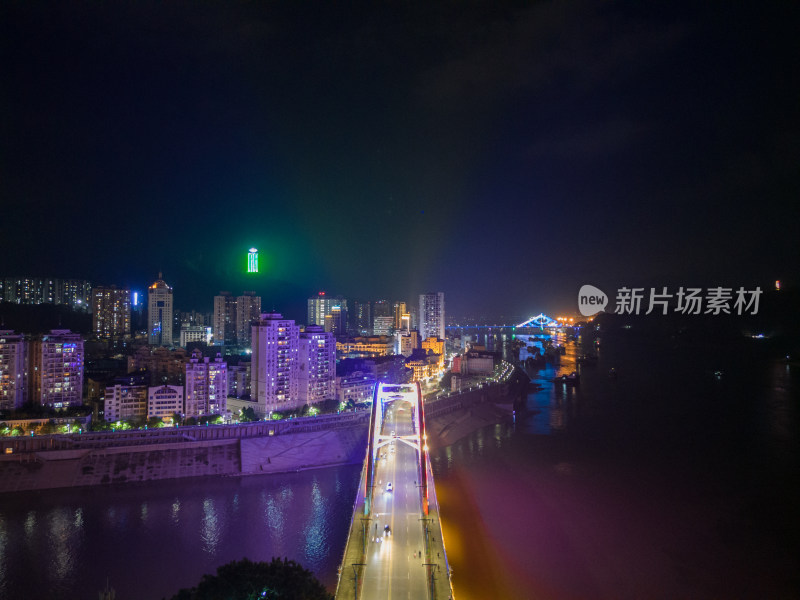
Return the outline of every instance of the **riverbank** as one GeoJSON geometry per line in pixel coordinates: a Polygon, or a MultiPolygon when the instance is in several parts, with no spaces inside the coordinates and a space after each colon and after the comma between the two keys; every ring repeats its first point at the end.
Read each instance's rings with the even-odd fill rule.
{"type": "Polygon", "coordinates": [[[77,439],[72,449],[62,449],[69,440],[36,440],[46,447],[63,447],[59,449],[28,450],[0,456],[0,493],[48,489],[105,485],[210,476],[237,476],[255,474],[290,472],[313,468],[359,463],[363,461],[368,425],[368,412],[354,417],[349,415],[340,420],[309,419],[282,425],[283,430],[274,425],[263,425],[264,432],[252,427],[252,437],[236,437],[248,432],[244,429],[226,428],[201,428],[194,436],[187,434],[179,437],[170,432],[162,437],[125,433],[118,437],[108,436],[104,440],[87,435],[77,439]],[[204,433],[209,439],[190,439],[204,433]]]}

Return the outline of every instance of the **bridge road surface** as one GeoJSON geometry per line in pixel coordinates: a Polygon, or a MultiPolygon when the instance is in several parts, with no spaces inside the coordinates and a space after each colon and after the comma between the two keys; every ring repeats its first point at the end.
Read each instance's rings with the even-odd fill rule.
{"type": "MultiPolygon", "coordinates": [[[[361,598],[365,600],[392,599],[425,600],[428,596],[425,561],[419,552],[424,552],[424,532],[418,482],[418,456],[416,450],[398,440],[394,444],[383,446],[379,451],[375,479],[376,485],[373,504],[373,519],[367,551],[367,565],[364,570],[361,598]],[[391,529],[391,535],[384,536],[383,529],[387,523],[391,529]],[[391,481],[394,491],[386,492],[386,486],[391,481]],[[385,452],[386,458],[380,458],[385,452]]],[[[389,436],[393,430],[399,436],[413,434],[411,403],[404,401],[396,401],[388,406],[381,434],[389,436]]]]}

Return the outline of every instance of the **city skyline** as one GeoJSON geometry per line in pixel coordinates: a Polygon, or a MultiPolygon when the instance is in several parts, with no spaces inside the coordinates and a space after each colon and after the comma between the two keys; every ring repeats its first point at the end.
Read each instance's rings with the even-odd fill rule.
{"type": "Polygon", "coordinates": [[[488,5],[372,7],[351,11],[323,4],[149,5],[89,5],[58,10],[42,3],[9,4],[0,8],[0,42],[6,65],[0,78],[5,153],[0,188],[9,224],[7,274],[76,277],[133,288],[164,272],[175,289],[177,306],[224,289],[256,290],[266,303],[289,313],[288,304],[324,288],[353,298],[406,297],[437,288],[447,293],[451,310],[516,314],[563,309],[581,285],[745,285],[790,278],[800,255],[796,210],[800,83],[793,72],[798,56],[791,23],[798,23],[797,7],[773,5],[755,15],[746,5],[728,6],[722,18],[715,8],[686,2],[663,7],[616,2],[597,6],[569,2],[552,4],[502,3],[488,5]],[[258,248],[258,273],[246,272],[248,249],[258,248]]]}

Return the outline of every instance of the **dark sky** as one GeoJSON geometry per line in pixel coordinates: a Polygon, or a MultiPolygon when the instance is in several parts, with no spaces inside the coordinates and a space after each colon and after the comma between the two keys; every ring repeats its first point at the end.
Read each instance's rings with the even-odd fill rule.
{"type": "Polygon", "coordinates": [[[507,314],[574,309],[578,286],[587,282],[613,290],[624,285],[750,285],[780,278],[796,282],[800,253],[798,194],[800,187],[800,15],[796,2],[751,2],[364,3],[248,2],[244,3],[42,2],[0,3],[0,229],[3,241],[0,275],[72,276],[142,288],[162,270],[182,309],[209,307],[217,289],[258,289],[267,304],[290,313],[318,288],[353,298],[410,299],[422,291],[444,290],[449,310],[507,314]],[[246,249],[254,245],[261,250],[262,273],[256,281],[243,276],[246,249]]]}

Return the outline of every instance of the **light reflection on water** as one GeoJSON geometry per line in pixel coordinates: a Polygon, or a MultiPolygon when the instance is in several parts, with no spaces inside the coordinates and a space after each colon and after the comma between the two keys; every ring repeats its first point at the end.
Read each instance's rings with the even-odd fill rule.
{"type": "Polygon", "coordinates": [[[221,535],[221,525],[212,499],[208,498],[203,500],[202,538],[204,551],[211,555],[215,555],[221,535]]]}
{"type": "Polygon", "coordinates": [[[244,557],[268,561],[274,557],[287,557],[312,570],[331,590],[335,584],[338,564],[341,560],[360,474],[359,464],[283,475],[236,478],[204,478],[123,486],[13,494],[5,497],[0,505],[0,598],[52,598],[65,599],[94,597],[105,586],[106,576],[117,593],[117,600],[155,600],[175,594],[180,588],[195,585],[204,573],[214,573],[219,565],[244,557]]]}
{"type": "Polygon", "coordinates": [[[624,331],[615,342],[587,350],[569,341],[557,364],[538,365],[528,373],[542,388],[527,395],[528,413],[519,413],[514,424],[494,425],[495,444],[484,444],[486,428],[431,454],[444,525],[449,526],[456,596],[469,600],[497,596],[500,588],[510,591],[503,597],[646,597],[739,598],[795,597],[799,557],[787,555],[787,548],[796,548],[800,525],[796,507],[800,501],[800,412],[798,408],[796,373],[782,361],[770,361],[721,344],[668,344],[624,331]],[[580,374],[580,385],[566,385],[556,378],[576,370],[580,374]],[[577,363],[577,354],[597,354],[597,363],[577,363]]]}

